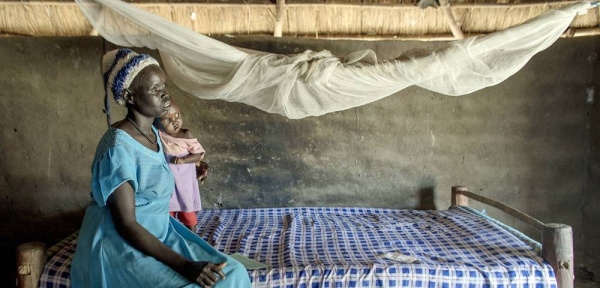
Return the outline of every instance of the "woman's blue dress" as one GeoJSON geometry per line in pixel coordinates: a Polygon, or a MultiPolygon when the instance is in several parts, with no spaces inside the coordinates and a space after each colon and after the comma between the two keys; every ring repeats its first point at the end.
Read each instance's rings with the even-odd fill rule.
{"type": "Polygon", "coordinates": [[[116,230],[114,223],[107,205],[107,199],[116,188],[128,180],[135,192],[135,210],[137,221],[161,241],[176,252],[193,261],[207,261],[215,263],[228,262],[223,271],[226,275],[226,279],[218,281],[213,287],[250,287],[249,275],[240,263],[215,249],[168,214],[169,202],[174,189],[173,177],[163,154],[162,143],[158,141],[159,151],[155,152],[145,147],[121,129],[109,128],[98,145],[92,167],[92,203],[87,207],[70,272],[72,287],[76,288],[81,287],[163,287],[167,288],[182,287],[198,287],[161,262],[140,252],[123,239],[116,230]]]}

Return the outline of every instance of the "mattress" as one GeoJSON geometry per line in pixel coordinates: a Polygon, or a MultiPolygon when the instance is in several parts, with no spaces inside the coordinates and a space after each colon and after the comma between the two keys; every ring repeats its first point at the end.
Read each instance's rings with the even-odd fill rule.
{"type": "MultiPolygon", "coordinates": [[[[295,287],[428,287],[461,288],[558,287],[551,266],[540,257],[538,252],[539,244],[515,233],[500,223],[471,209],[460,207],[451,207],[447,210],[404,210],[369,208],[320,207],[295,207],[293,208],[227,209],[206,210],[199,213],[198,234],[217,249],[228,254],[239,253],[269,266],[262,269],[247,271],[254,287],[290,288],[295,287]],[[402,259],[391,259],[385,255],[401,255],[402,259]]],[[[76,238],[70,240],[48,262],[40,280],[40,287],[70,287],[69,268],[76,245],[76,238]]]]}

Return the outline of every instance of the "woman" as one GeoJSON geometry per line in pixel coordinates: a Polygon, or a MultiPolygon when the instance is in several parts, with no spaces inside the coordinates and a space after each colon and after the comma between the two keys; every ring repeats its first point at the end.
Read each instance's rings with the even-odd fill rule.
{"type": "Polygon", "coordinates": [[[163,153],[162,144],[152,124],[155,118],[163,115],[171,106],[165,87],[166,77],[156,60],[148,55],[138,54],[128,49],[119,49],[107,53],[103,58],[103,70],[107,96],[113,96],[116,102],[127,107],[126,118],[112,125],[100,140],[92,166],[92,203],[88,206],[82,225],[75,254],[71,268],[72,287],[237,287],[250,287],[248,274],[240,263],[221,253],[169,216],[169,201],[174,190],[174,180],[163,153]]]}

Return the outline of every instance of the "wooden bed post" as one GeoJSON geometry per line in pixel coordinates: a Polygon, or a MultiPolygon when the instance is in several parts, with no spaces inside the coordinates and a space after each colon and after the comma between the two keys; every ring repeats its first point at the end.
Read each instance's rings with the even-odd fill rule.
{"type": "Polygon", "coordinates": [[[471,192],[464,186],[452,186],[452,205],[457,206],[468,206],[469,198],[500,210],[524,222],[539,231],[542,231],[542,258],[548,262],[552,267],[554,271],[556,280],[559,288],[574,288],[574,257],[572,227],[568,225],[551,223],[546,224],[520,211],[505,204],[471,192]]]}
{"type": "Polygon", "coordinates": [[[45,243],[35,242],[22,244],[17,247],[17,279],[19,288],[34,288],[38,287],[38,283],[46,262],[47,260],[46,251],[46,247],[45,243]]]}
{"type": "Polygon", "coordinates": [[[562,224],[548,223],[542,230],[542,257],[547,261],[548,261],[554,270],[559,288],[574,288],[574,266],[573,243],[572,227],[568,225],[562,224]]]}
{"type": "Polygon", "coordinates": [[[469,201],[468,197],[465,196],[460,193],[468,190],[466,186],[453,186],[452,189],[452,195],[451,204],[454,206],[467,206],[469,205],[469,201]]]}

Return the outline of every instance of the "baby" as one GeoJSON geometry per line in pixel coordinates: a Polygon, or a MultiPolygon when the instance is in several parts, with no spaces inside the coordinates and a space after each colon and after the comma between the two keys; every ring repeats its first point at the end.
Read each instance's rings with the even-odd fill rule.
{"type": "Polygon", "coordinates": [[[197,217],[196,212],[201,210],[201,201],[199,191],[198,180],[200,180],[203,184],[208,172],[208,165],[201,161],[204,157],[205,151],[197,140],[188,129],[182,128],[183,121],[179,107],[176,101],[171,96],[171,106],[167,113],[159,119],[159,135],[163,144],[165,154],[175,180],[175,191],[171,196],[169,211],[172,216],[180,221],[188,228],[196,233],[197,217]]]}

